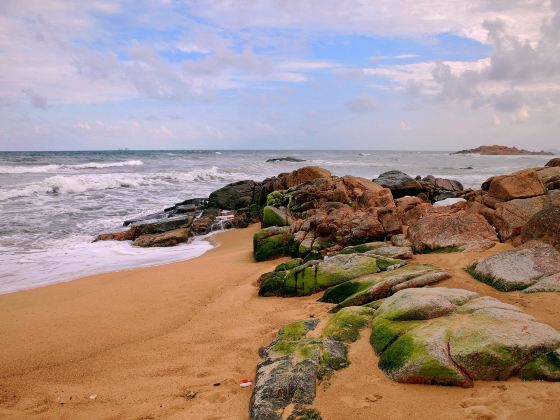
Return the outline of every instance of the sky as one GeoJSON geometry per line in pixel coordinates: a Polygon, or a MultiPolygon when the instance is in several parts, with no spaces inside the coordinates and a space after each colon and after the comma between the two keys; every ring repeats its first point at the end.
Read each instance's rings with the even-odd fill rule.
{"type": "Polygon", "coordinates": [[[0,0],[0,150],[191,149],[371,149],[456,150],[487,144],[501,144],[538,150],[560,148],[560,0],[246,0],[89,0],[0,0]]]}

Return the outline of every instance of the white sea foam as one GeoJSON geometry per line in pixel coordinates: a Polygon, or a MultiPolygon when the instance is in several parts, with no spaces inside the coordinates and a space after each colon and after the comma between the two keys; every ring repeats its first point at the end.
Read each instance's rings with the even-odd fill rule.
{"type": "Polygon", "coordinates": [[[127,160],[129,161],[115,162],[108,162],[104,163],[100,162],[90,162],[78,164],[56,164],[28,166],[8,166],[6,165],[0,166],[0,174],[12,174],[35,173],[54,173],[58,171],[65,170],[97,169],[104,169],[114,167],[139,166],[144,164],[144,162],[140,160],[127,160]]]}

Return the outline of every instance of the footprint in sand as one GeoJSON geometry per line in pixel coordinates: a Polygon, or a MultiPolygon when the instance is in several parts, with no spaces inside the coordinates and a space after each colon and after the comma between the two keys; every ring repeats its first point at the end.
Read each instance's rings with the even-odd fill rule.
{"type": "Polygon", "coordinates": [[[364,408],[369,407],[376,402],[383,398],[381,395],[375,394],[376,395],[369,396],[362,400],[362,399],[351,396],[341,396],[340,399],[341,401],[351,408],[356,409],[360,409],[364,408]]]}

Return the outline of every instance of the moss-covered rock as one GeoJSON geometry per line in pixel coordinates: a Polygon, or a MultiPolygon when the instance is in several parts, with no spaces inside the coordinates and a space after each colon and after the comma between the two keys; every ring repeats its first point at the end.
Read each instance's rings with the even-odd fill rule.
{"type": "Polygon", "coordinates": [[[525,380],[537,380],[560,381],[560,348],[554,351],[537,357],[526,364],[520,371],[520,377],[525,380]]]}
{"type": "Polygon", "coordinates": [[[399,266],[404,261],[374,256],[367,256],[359,254],[340,254],[320,260],[312,260],[274,275],[264,274],[259,281],[261,296],[268,296],[273,295],[280,296],[299,296],[311,294],[359,277],[378,272],[388,267],[399,266]]]}
{"type": "Polygon", "coordinates": [[[385,271],[357,278],[328,289],[321,300],[326,302],[339,304],[337,310],[343,307],[364,305],[368,303],[389,296],[392,286],[438,269],[434,266],[421,264],[409,264],[390,271],[385,271]]]}
{"type": "Polygon", "coordinates": [[[475,293],[460,289],[429,288],[403,290],[386,299],[375,313],[370,341],[376,353],[380,354],[379,367],[392,379],[400,382],[467,386],[471,386],[473,380],[504,380],[520,371],[520,376],[527,379],[539,379],[556,380],[560,377],[560,365],[555,350],[560,346],[560,334],[549,326],[539,323],[516,307],[489,297],[481,297],[475,293]]]}
{"type": "Polygon", "coordinates": [[[289,217],[286,207],[281,207],[279,208],[271,206],[267,206],[263,209],[262,224],[263,228],[274,226],[287,226],[291,223],[289,221],[289,217]]]}
{"type": "Polygon", "coordinates": [[[260,230],[254,234],[253,241],[253,250],[254,256],[257,261],[262,261],[275,258],[282,256],[289,255],[290,246],[293,241],[293,237],[290,233],[288,227],[269,227],[260,230]]]}
{"type": "Polygon", "coordinates": [[[330,337],[345,343],[350,343],[356,341],[359,337],[360,332],[364,327],[368,326],[374,314],[375,310],[367,307],[348,307],[331,316],[327,324],[322,332],[322,336],[326,337],[330,337]]]}

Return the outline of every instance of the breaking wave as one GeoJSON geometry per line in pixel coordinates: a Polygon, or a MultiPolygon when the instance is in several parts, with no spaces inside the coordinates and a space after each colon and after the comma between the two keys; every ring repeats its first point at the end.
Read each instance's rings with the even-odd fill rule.
{"type": "Polygon", "coordinates": [[[7,174],[39,173],[50,173],[62,170],[100,169],[115,167],[138,166],[145,164],[140,160],[127,160],[129,161],[103,163],[99,162],[91,162],[79,164],[74,164],[70,165],[60,164],[38,165],[34,166],[0,166],[0,173],[7,174]]]}

